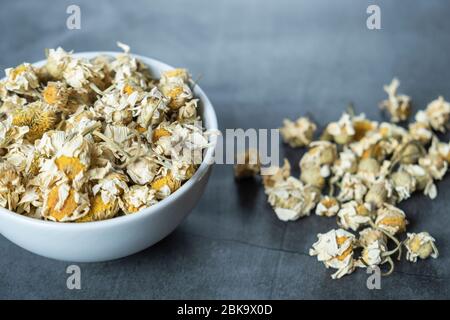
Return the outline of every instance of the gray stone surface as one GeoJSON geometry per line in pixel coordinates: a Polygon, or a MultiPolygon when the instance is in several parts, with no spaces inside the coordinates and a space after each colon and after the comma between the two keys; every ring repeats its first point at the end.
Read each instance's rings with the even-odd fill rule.
{"type": "MultiPolygon", "coordinates": [[[[0,68],[42,59],[44,48],[60,46],[78,51],[97,50],[115,50],[116,39],[130,44],[134,52],[156,58],[176,66],[187,66],[195,76],[202,75],[200,83],[215,105],[221,128],[277,128],[284,117],[294,118],[309,112],[322,125],[338,117],[349,101],[353,101],[357,109],[376,119],[382,119],[376,104],[385,97],[381,86],[396,75],[402,80],[401,91],[412,96],[416,110],[441,94],[450,98],[450,77],[448,55],[450,51],[450,5],[444,1],[295,1],[192,0],[188,1],[16,1],[2,2],[0,13],[0,68]],[[382,11],[382,31],[370,31],[365,27],[366,9],[369,3],[379,3],[382,11]],[[82,12],[82,30],[71,31],[65,28],[66,7],[70,4],[80,4],[82,12]]],[[[235,185],[230,166],[216,166],[204,196],[187,220],[171,235],[153,247],[130,257],[106,263],[82,264],[82,291],[67,290],[65,268],[70,264],[35,256],[0,237],[0,298],[103,298],[107,299],[120,298],[299,298],[332,299],[340,298],[399,299],[450,298],[449,179],[439,182],[439,198],[433,202],[422,196],[416,196],[402,204],[411,221],[410,229],[416,231],[428,230],[437,240],[442,257],[413,264],[399,263],[393,275],[382,279],[382,289],[370,291],[366,287],[367,275],[361,270],[338,281],[330,280],[331,272],[306,254],[317,233],[326,231],[336,225],[333,220],[312,216],[293,223],[281,223],[273,214],[259,185],[249,182],[241,186],[235,185]]],[[[295,165],[301,154],[283,146],[283,151],[295,165]]]]}

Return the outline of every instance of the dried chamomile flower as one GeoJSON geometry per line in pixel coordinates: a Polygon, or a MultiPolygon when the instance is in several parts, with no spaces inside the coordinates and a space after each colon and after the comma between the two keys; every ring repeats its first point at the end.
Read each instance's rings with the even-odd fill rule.
{"type": "Polygon", "coordinates": [[[14,167],[7,162],[0,162],[0,205],[11,210],[15,210],[18,204],[21,194],[26,190],[22,184],[21,177],[14,167]]]}
{"type": "Polygon", "coordinates": [[[103,220],[113,218],[117,213],[119,209],[119,201],[112,201],[105,203],[100,194],[98,194],[90,199],[90,207],[88,213],[80,218],[76,219],[76,222],[87,222],[103,220]]]}
{"type": "Polygon", "coordinates": [[[325,165],[321,167],[312,163],[308,163],[301,168],[301,173],[300,177],[301,181],[308,185],[312,185],[321,189],[325,186],[325,179],[330,175],[330,171],[329,166],[325,165]]]}
{"type": "Polygon", "coordinates": [[[80,180],[89,167],[91,159],[91,143],[87,139],[82,136],[78,135],[73,138],[66,141],[64,147],[56,153],[55,157],[54,162],[56,166],[59,171],[64,173],[67,178],[71,181],[76,180],[80,180]]]}
{"type": "Polygon", "coordinates": [[[305,210],[305,200],[304,187],[300,180],[293,177],[288,177],[287,179],[278,182],[273,186],[265,190],[268,196],[268,201],[274,209],[275,212],[280,220],[285,221],[292,221],[304,216],[309,215],[309,211],[305,210]]]}
{"type": "Polygon", "coordinates": [[[181,185],[181,181],[176,179],[172,174],[170,171],[164,170],[163,171],[157,178],[155,178],[151,184],[151,188],[156,191],[156,195],[157,199],[163,199],[167,197],[178,189],[181,185]]]}
{"type": "Polygon", "coordinates": [[[338,196],[338,200],[342,202],[346,202],[352,200],[360,202],[364,199],[364,197],[368,190],[366,186],[360,177],[347,173],[346,173],[342,179],[339,186],[340,188],[340,192],[338,196]]]}
{"type": "Polygon", "coordinates": [[[194,99],[188,102],[183,106],[178,109],[178,119],[179,121],[196,119],[197,115],[198,105],[198,99],[194,99]]]}
{"type": "Polygon", "coordinates": [[[89,212],[90,204],[89,198],[87,194],[76,190],[66,183],[60,185],[56,185],[47,191],[44,200],[42,213],[43,217],[50,220],[63,222],[68,221],[75,221],[83,217],[89,212]]]}
{"type": "Polygon", "coordinates": [[[155,204],[158,202],[155,196],[156,191],[152,189],[145,185],[142,186],[138,185],[134,185],[130,187],[129,191],[125,193],[122,199],[123,202],[120,205],[125,214],[130,214],[135,213],[145,208],[155,204]]]}
{"type": "Polygon", "coordinates": [[[428,124],[423,122],[416,122],[409,124],[409,132],[414,140],[420,141],[423,145],[427,144],[432,139],[433,135],[433,133],[428,124]]]}
{"type": "Polygon", "coordinates": [[[369,204],[361,203],[354,201],[349,201],[349,202],[342,204],[340,209],[337,215],[339,219],[338,221],[338,225],[346,230],[349,229],[356,231],[362,226],[369,224],[371,220],[371,208],[369,204]]]}
{"type": "Polygon", "coordinates": [[[94,105],[94,109],[97,113],[102,115],[107,123],[110,123],[118,125],[128,125],[133,119],[133,114],[132,109],[138,101],[139,97],[137,91],[129,96],[125,93],[122,93],[120,89],[115,89],[103,95],[100,99],[96,101],[94,105]]]}
{"type": "Polygon", "coordinates": [[[39,88],[39,82],[33,67],[29,63],[25,63],[14,68],[7,68],[5,71],[7,79],[6,78],[5,88],[8,90],[21,93],[26,93],[33,89],[39,88]]]}
{"type": "Polygon", "coordinates": [[[340,204],[338,200],[336,198],[328,196],[323,196],[321,200],[318,202],[315,213],[319,216],[323,216],[330,217],[335,216],[338,212],[340,208],[340,204]]]}
{"type": "Polygon", "coordinates": [[[404,243],[407,250],[407,257],[406,255],[407,260],[412,262],[416,262],[418,258],[425,259],[431,256],[433,258],[437,258],[439,254],[436,246],[435,245],[435,239],[427,232],[422,232],[418,233],[408,233],[407,238],[404,243]]]}
{"type": "Polygon", "coordinates": [[[385,244],[387,243],[387,238],[385,234],[380,230],[372,228],[373,227],[368,227],[359,232],[359,237],[358,242],[361,246],[366,247],[370,245],[372,243],[376,241],[385,244]]]}
{"type": "Polygon", "coordinates": [[[258,151],[254,149],[249,149],[242,153],[243,154],[238,154],[237,159],[237,164],[234,165],[235,178],[240,179],[242,178],[253,177],[260,173],[260,163],[258,151]]]}
{"type": "Polygon", "coordinates": [[[360,258],[356,264],[359,267],[363,267],[380,265],[385,263],[386,259],[385,255],[387,251],[387,247],[385,243],[375,240],[363,248],[360,258]]]}
{"type": "Polygon", "coordinates": [[[320,166],[325,165],[331,165],[336,160],[337,156],[337,150],[336,145],[330,142],[326,141],[315,141],[310,143],[309,149],[302,158],[300,162],[301,169],[305,165],[313,164],[313,163],[320,166]]]}
{"type": "Polygon", "coordinates": [[[317,127],[312,121],[305,117],[300,117],[294,122],[286,118],[283,122],[283,126],[280,130],[283,140],[287,143],[292,147],[298,147],[307,146],[312,141],[314,133],[317,127]]]}
{"type": "Polygon", "coordinates": [[[15,94],[11,94],[4,97],[5,98],[0,98],[0,112],[4,113],[7,115],[9,115],[16,109],[24,107],[28,102],[27,99],[26,99],[15,94]]]}
{"type": "Polygon", "coordinates": [[[334,163],[332,167],[332,177],[331,179],[333,183],[339,180],[347,173],[353,174],[356,173],[358,166],[358,161],[357,157],[354,152],[350,149],[344,146],[344,150],[339,153],[339,156],[334,163]]]}
{"type": "Polygon", "coordinates": [[[42,93],[43,99],[47,104],[57,107],[59,109],[65,108],[68,102],[69,96],[71,92],[67,87],[65,83],[61,82],[48,82],[42,93]]]}
{"type": "Polygon", "coordinates": [[[401,168],[411,175],[415,181],[415,189],[419,191],[423,191],[423,193],[431,199],[435,199],[437,195],[437,189],[433,179],[431,175],[422,166],[418,165],[403,165],[401,168]]]}
{"type": "Polygon", "coordinates": [[[80,89],[84,91],[91,81],[96,78],[103,78],[99,66],[94,65],[86,59],[80,59],[72,57],[69,61],[65,66],[63,73],[63,77],[67,84],[72,87],[76,89],[80,89]]]}
{"type": "Polygon", "coordinates": [[[3,158],[10,164],[15,167],[17,171],[22,173],[23,176],[35,176],[39,171],[39,157],[35,150],[34,146],[29,143],[24,142],[20,143],[15,143],[11,144],[8,148],[8,153],[3,158]]]}
{"type": "Polygon", "coordinates": [[[388,179],[380,178],[373,182],[364,198],[364,202],[371,204],[374,208],[379,208],[383,206],[385,202],[389,202],[393,195],[393,190],[392,183],[388,179]]]}
{"type": "Polygon", "coordinates": [[[443,178],[446,173],[448,168],[448,164],[447,161],[437,154],[429,153],[424,157],[419,159],[419,165],[427,171],[433,178],[433,179],[440,180],[443,178]]]}
{"type": "Polygon", "coordinates": [[[145,185],[153,181],[157,173],[159,167],[152,157],[142,157],[127,165],[127,171],[128,175],[135,184],[145,185]]]}
{"type": "Polygon", "coordinates": [[[327,133],[333,137],[334,141],[338,144],[346,144],[352,141],[355,134],[355,129],[351,117],[348,113],[344,113],[339,120],[340,121],[330,123],[326,129],[327,133]]]}
{"type": "Polygon", "coordinates": [[[171,174],[174,178],[176,180],[180,181],[184,181],[190,179],[194,174],[196,170],[196,166],[194,164],[188,163],[181,161],[173,161],[171,168],[171,174]]]}
{"type": "Polygon", "coordinates": [[[329,177],[331,173],[331,167],[337,156],[336,146],[332,143],[327,141],[316,141],[309,144],[310,148],[300,160],[301,180],[306,184],[315,186],[319,188],[323,188],[325,184],[325,179],[329,177]]]}
{"type": "Polygon", "coordinates": [[[130,55],[130,48],[129,46],[119,42],[116,43],[125,53],[118,55],[114,61],[112,61],[109,67],[114,75],[114,82],[118,83],[125,80],[132,81],[144,88],[148,87],[149,78],[147,74],[148,72],[148,68],[136,58],[130,55]]]}
{"type": "Polygon", "coordinates": [[[419,111],[416,115],[416,121],[428,124],[435,130],[442,132],[445,132],[450,118],[450,103],[444,100],[444,99],[441,95],[439,98],[429,103],[427,107],[424,111],[419,111]]]}
{"type": "Polygon", "coordinates": [[[399,202],[408,199],[415,190],[416,186],[416,179],[410,174],[405,170],[400,170],[393,173],[390,178],[392,182],[394,189],[397,193],[399,202]]]}
{"type": "Polygon", "coordinates": [[[436,155],[440,157],[448,163],[449,161],[450,163],[450,143],[448,142],[442,142],[438,140],[435,136],[432,141],[432,143],[428,151],[430,153],[428,154],[436,155]]]}
{"type": "MultiPolygon", "coordinates": [[[[138,130],[144,132],[148,130],[149,126],[153,126],[154,127],[160,124],[164,119],[164,117],[170,109],[167,106],[167,100],[162,94],[157,87],[153,87],[149,93],[145,95],[142,99],[133,109],[133,116],[137,116],[136,123],[139,125],[138,130]]],[[[183,113],[183,116],[178,116],[183,119],[187,119],[188,117],[187,113],[196,114],[192,109],[197,109],[198,105],[197,104],[196,99],[186,103],[186,105],[179,110],[179,114],[183,113]]],[[[192,118],[196,118],[193,115],[192,118]]]]}
{"type": "Polygon", "coordinates": [[[390,84],[384,86],[384,90],[388,95],[388,99],[383,101],[380,106],[383,109],[387,110],[391,117],[391,121],[395,123],[398,122],[407,120],[410,114],[411,110],[411,104],[410,97],[406,95],[400,95],[396,93],[400,83],[395,77],[390,84]]]}
{"type": "Polygon", "coordinates": [[[115,201],[123,194],[128,191],[128,184],[127,186],[128,179],[126,175],[122,173],[118,172],[111,172],[104,177],[98,180],[95,185],[92,186],[92,191],[95,196],[99,195],[101,199],[104,204],[108,204],[115,201]]]}
{"type": "Polygon", "coordinates": [[[403,164],[412,164],[416,163],[421,157],[425,155],[425,152],[423,147],[419,141],[413,140],[408,138],[398,146],[395,151],[393,157],[393,161],[398,161],[403,164]]]}
{"type": "Polygon", "coordinates": [[[193,98],[193,94],[189,86],[180,78],[172,78],[169,82],[160,84],[159,88],[165,97],[169,99],[168,107],[172,109],[177,110],[183,106],[187,101],[193,98]]]}
{"type": "Polygon", "coordinates": [[[318,234],[318,240],[313,246],[309,253],[312,256],[317,256],[318,261],[322,261],[328,269],[330,267],[338,270],[332,275],[332,279],[338,279],[345,275],[354,272],[355,264],[353,257],[355,241],[354,235],[342,229],[334,229],[324,234],[318,234]]]}
{"type": "Polygon", "coordinates": [[[17,144],[22,142],[24,136],[28,133],[29,129],[28,127],[20,126],[13,125],[13,119],[11,115],[7,115],[5,119],[0,120],[0,148],[7,148],[10,144],[15,143],[17,144]]]}
{"type": "Polygon", "coordinates": [[[71,60],[71,54],[66,51],[60,47],[56,49],[48,49],[47,61],[45,67],[49,74],[55,79],[63,79],[63,71],[65,70],[66,66],[71,60]]]}
{"type": "Polygon", "coordinates": [[[45,108],[42,102],[36,101],[14,111],[12,115],[13,118],[12,123],[16,126],[22,127],[25,126],[29,129],[25,136],[31,143],[38,139],[47,131],[54,128],[56,120],[56,115],[54,111],[50,109],[45,108]]]}
{"type": "Polygon", "coordinates": [[[379,175],[380,173],[380,165],[378,161],[376,159],[372,158],[365,158],[360,160],[358,164],[357,175],[365,181],[368,182],[374,182],[379,175]]]}
{"type": "Polygon", "coordinates": [[[377,217],[375,221],[375,225],[379,228],[387,232],[392,235],[404,232],[408,223],[405,213],[400,209],[392,205],[385,203],[377,212],[377,217]]]}
{"type": "Polygon", "coordinates": [[[40,218],[43,201],[43,195],[39,188],[35,186],[28,186],[21,196],[20,200],[16,209],[17,212],[33,218],[40,218]]]}

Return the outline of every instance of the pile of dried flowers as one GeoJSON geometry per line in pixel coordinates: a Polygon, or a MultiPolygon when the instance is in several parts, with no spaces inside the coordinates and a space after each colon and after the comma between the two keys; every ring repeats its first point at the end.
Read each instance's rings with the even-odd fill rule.
{"type": "Polygon", "coordinates": [[[192,87],[193,83],[186,69],[176,69],[164,72],[159,80],[151,76],[151,70],[130,54],[128,45],[117,43],[125,52],[116,57],[100,56],[90,59],[78,58],[60,48],[48,50],[46,64],[42,67],[35,67],[27,63],[6,70],[6,78],[0,82],[0,205],[15,212],[35,218],[64,222],[84,222],[108,219],[120,215],[134,213],[159,201],[170,195],[194,174],[200,161],[194,156],[210,145],[202,127],[198,125],[198,100],[193,97],[192,87]]]}
{"type": "MultiPolygon", "coordinates": [[[[282,168],[275,168],[275,174],[262,177],[268,200],[279,219],[285,221],[294,220],[309,215],[314,208],[317,215],[328,217],[336,216],[339,228],[318,236],[318,241],[311,246],[310,255],[315,256],[328,267],[338,269],[331,278],[339,278],[354,271],[356,267],[368,267],[387,263],[391,266],[385,274],[390,274],[394,267],[392,255],[397,254],[400,260],[402,246],[406,247],[408,261],[416,262],[418,258],[438,257],[434,239],[427,232],[409,233],[403,242],[397,238],[406,231],[408,222],[405,213],[395,205],[410,197],[413,192],[420,191],[432,199],[438,195],[435,180],[441,180],[447,172],[450,155],[450,144],[439,141],[435,132],[446,132],[450,117],[450,104],[441,97],[431,102],[424,111],[419,111],[407,129],[394,123],[406,120],[410,114],[411,105],[409,96],[397,94],[398,80],[394,79],[390,85],[384,87],[389,97],[379,105],[390,114],[391,122],[377,122],[368,120],[363,114],[357,115],[351,110],[345,112],[337,122],[329,123],[318,141],[312,141],[317,126],[307,118],[303,117],[294,122],[286,119],[280,131],[285,142],[294,147],[307,146],[308,150],[299,162],[301,173],[299,179],[290,175],[290,165],[286,159],[282,168]],[[358,237],[349,231],[359,232],[358,237]]],[[[235,167],[235,177],[255,175],[258,171],[253,164],[240,164],[235,167]]]]}

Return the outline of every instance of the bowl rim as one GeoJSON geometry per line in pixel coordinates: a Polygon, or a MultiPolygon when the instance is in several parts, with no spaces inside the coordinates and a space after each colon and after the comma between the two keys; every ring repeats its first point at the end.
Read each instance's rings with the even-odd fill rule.
{"type": "MultiPolygon", "coordinates": [[[[201,180],[213,163],[212,161],[217,140],[217,136],[211,135],[210,140],[211,146],[205,149],[203,160],[193,176],[172,194],[157,203],[138,212],[109,219],[97,221],[79,223],[71,222],[67,223],[48,220],[42,220],[22,215],[2,207],[0,209],[0,214],[6,214],[13,219],[26,223],[55,228],[78,229],[87,229],[113,226],[118,224],[131,222],[148,216],[157,214],[160,208],[166,206],[175,201],[188,191],[194,184],[201,180]]],[[[203,109],[202,116],[207,130],[218,130],[218,123],[216,114],[213,106],[208,97],[198,84],[194,84],[193,91],[196,97],[201,101],[203,109]]],[[[159,60],[137,54],[128,53],[142,62],[150,68],[148,69],[156,68],[160,72],[175,68],[159,60]]],[[[124,53],[116,51],[87,51],[74,53],[71,56],[82,58],[92,58],[98,56],[105,55],[115,57],[124,53]]],[[[30,64],[34,66],[41,66],[45,64],[46,60],[41,60],[30,64]]]]}

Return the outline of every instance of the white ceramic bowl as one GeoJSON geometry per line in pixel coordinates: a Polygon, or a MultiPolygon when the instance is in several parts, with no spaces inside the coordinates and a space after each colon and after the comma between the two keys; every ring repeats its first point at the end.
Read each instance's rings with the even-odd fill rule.
{"type": "MultiPolygon", "coordinates": [[[[2,235],[23,248],[39,255],[55,259],[77,262],[93,262],[111,260],[127,256],[140,251],[158,242],[173,231],[191,211],[203,193],[210,174],[214,147],[205,150],[203,161],[194,175],[174,193],[158,203],[135,214],[117,217],[109,220],[84,223],[60,223],[35,219],[20,215],[0,207],[0,231],[2,235]]],[[[200,112],[203,122],[203,126],[209,129],[218,129],[216,114],[207,96],[197,84],[194,88],[194,94],[200,101],[200,112]]],[[[153,74],[158,77],[161,72],[174,68],[159,61],[137,55],[133,55],[150,67],[153,74]]],[[[90,52],[74,54],[76,56],[89,58],[102,54],[116,56],[116,52],[90,52]]],[[[45,61],[41,61],[34,64],[36,66],[44,65],[45,61]]],[[[214,137],[211,142],[216,142],[214,137]]]]}

